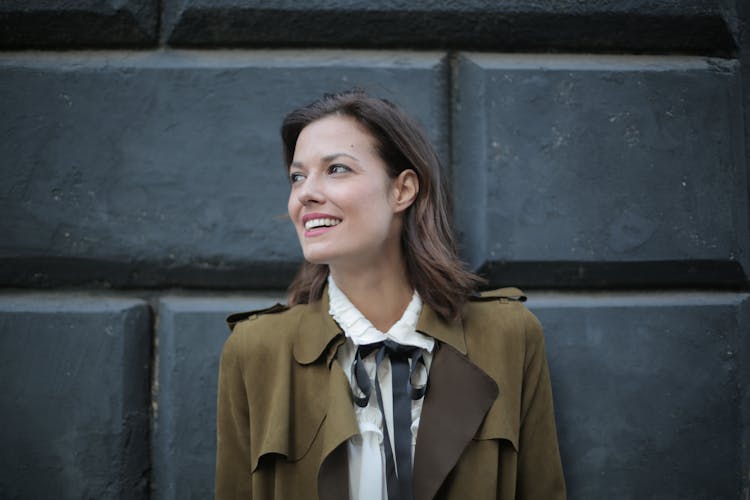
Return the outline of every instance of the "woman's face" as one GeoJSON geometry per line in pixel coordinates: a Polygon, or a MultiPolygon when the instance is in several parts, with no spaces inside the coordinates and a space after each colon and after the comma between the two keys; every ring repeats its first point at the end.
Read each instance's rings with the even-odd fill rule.
{"type": "Polygon", "coordinates": [[[348,266],[377,265],[379,259],[400,257],[401,212],[406,208],[402,201],[399,179],[390,179],[386,172],[386,165],[376,152],[373,137],[350,116],[330,115],[307,125],[301,132],[296,143],[293,160],[289,170],[291,189],[288,205],[288,212],[295,226],[305,258],[312,263],[344,267],[348,266]]]}

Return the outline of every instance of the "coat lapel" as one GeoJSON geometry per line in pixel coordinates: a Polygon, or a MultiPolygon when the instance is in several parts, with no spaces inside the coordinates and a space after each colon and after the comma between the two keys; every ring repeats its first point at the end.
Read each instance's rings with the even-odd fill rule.
{"type": "Polygon", "coordinates": [[[429,387],[422,410],[414,460],[413,483],[415,500],[433,499],[447,476],[457,463],[464,450],[476,434],[485,417],[498,395],[498,386],[494,380],[465,356],[466,347],[461,324],[457,322],[450,324],[439,320],[429,308],[425,308],[417,329],[434,337],[441,341],[439,349],[435,352],[430,370],[429,387]]]}

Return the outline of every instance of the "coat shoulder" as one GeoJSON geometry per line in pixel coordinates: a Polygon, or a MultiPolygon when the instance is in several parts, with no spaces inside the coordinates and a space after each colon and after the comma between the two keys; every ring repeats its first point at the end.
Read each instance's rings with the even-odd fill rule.
{"type": "Polygon", "coordinates": [[[264,352],[271,354],[287,352],[291,350],[304,305],[299,305],[291,307],[281,304],[277,304],[267,308],[232,314],[226,320],[231,332],[225,344],[224,350],[233,350],[242,356],[264,352]]]}
{"type": "Polygon", "coordinates": [[[231,314],[227,317],[226,322],[230,330],[233,330],[236,325],[241,322],[251,320],[263,315],[280,313],[290,310],[289,306],[279,303],[277,303],[272,306],[265,308],[258,309],[235,313],[231,314]]]}
{"type": "Polygon", "coordinates": [[[520,289],[513,287],[506,287],[492,290],[484,291],[474,296],[470,297],[469,301],[478,302],[488,302],[497,301],[506,303],[511,302],[526,302],[527,298],[525,294],[520,289]]]}
{"type": "Polygon", "coordinates": [[[473,333],[483,335],[500,335],[505,338],[512,337],[519,337],[532,342],[540,341],[543,335],[541,324],[534,314],[526,307],[527,295],[521,290],[514,287],[507,287],[483,292],[477,296],[470,298],[465,314],[465,321],[480,328],[469,328],[473,333]]]}

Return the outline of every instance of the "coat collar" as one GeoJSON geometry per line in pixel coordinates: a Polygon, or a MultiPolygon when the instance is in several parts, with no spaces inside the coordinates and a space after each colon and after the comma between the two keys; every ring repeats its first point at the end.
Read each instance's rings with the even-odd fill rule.
{"type": "MultiPolygon", "coordinates": [[[[303,365],[311,364],[320,358],[320,357],[338,336],[343,336],[342,330],[329,314],[329,300],[326,288],[320,300],[307,304],[304,311],[300,316],[293,348],[293,354],[296,361],[303,365]]],[[[335,353],[335,349],[329,349],[327,360],[329,365],[335,353]]]]}
{"type": "MultiPolygon", "coordinates": [[[[306,305],[306,309],[300,316],[293,352],[296,361],[303,365],[313,363],[323,355],[337,336],[343,335],[342,330],[329,314],[329,299],[326,287],[323,293],[321,299],[306,305]]],[[[441,343],[448,344],[462,354],[466,354],[466,344],[461,320],[447,321],[443,320],[428,304],[424,304],[421,311],[416,327],[416,331],[434,338],[441,343]]],[[[336,349],[329,349],[327,359],[329,366],[336,349]]]]}
{"type": "Polygon", "coordinates": [[[432,337],[441,343],[448,344],[456,350],[465,355],[467,351],[463,327],[461,320],[445,321],[428,305],[424,304],[415,329],[419,332],[432,337]]]}

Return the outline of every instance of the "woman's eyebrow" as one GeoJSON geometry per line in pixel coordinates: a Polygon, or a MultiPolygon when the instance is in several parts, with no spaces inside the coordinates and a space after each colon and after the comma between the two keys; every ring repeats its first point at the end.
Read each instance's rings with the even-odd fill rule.
{"type": "MultiPolygon", "coordinates": [[[[325,156],[321,158],[321,163],[328,163],[340,157],[347,157],[359,163],[359,159],[352,155],[344,152],[339,153],[333,153],[325,156]]],[[[289,168],[304,168],[304,163],[297,161],[293,161],[289,168]]]]}
{"type": "Polygon", "coordinates": [[[326,163],[332,161],[337,158],[342,156],[347,157],[355,161],[359,162],[358,158],[347,153],[342,152],[340,153],[335,153],[322,157],[322,162],[326,163]]]}

